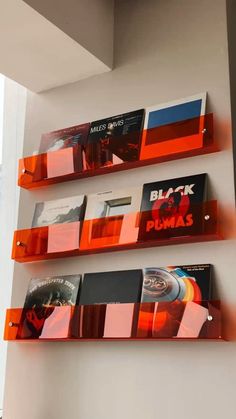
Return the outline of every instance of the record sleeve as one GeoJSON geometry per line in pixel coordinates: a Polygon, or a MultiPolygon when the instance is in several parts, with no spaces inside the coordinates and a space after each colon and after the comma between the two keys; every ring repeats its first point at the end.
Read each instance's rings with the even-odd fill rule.
{"type": "Polygon", "coordinates": [[[36,163],[33,175],[33,181],[39,181],[43,179],[52,178],[62,176],[76,172],[80,172],[84,169],[85,151],[85,145],[90,127],[89,123],[79,125],[59,130],[44,134],[42,134],[39,152],[40,153],[36,158],[36,163]]]}
{"type": "Polygon", "coordinates": [[[80,196],[76,196],[55,200],[36,203],[35,210],[32,222],[32,227],[37,227],[46,226],[54,224],[58,224],[69,223],[83,220],[85,210],[86,200],[84,195],[80,196]]]}
{"type": "Polygon", "coordinates": [[[39,153],[43,153],[55,151],[66,148],[71,147],[78,145],[81,145],[81,152],[84,148],[87,138],[90,126],[89,123],[79,125],[75,126],[58,130],[48,133],[42,134],[40,146],[39,153]]]}
{"type": "Polygon", "coordinates": [[[85,219],[83,225],[80,245],[81,249],[96,248],[118,244],[132,243],[137,241],[138,233],[139,212],[142,192],[142,187],[137,188],[130,188],[114,191],[109,191],[88,195],[85,215],[85,219]]]}
{"type": "Polygon", "coordinates": [[[172,302],[176,300],[186,302],[191,301],[198,302],[211,300],[212,294],[212,266],[209,264],[203,264],[201,265],[196,265],[174,266],[163,267],[145,268],[143,271],[143,282],[141,302],[172,302]]]}
{"type": "Polygon", "coordinates": [[[145,117],[140,156],[140,160],[151,158],[159,157],[192,150],[203,147],[206,100],[206,92],[196,95],[147,108],[145,117]]]}
{"type": "Polygon", "coordinates": [[[131,112],[92,122],[86,146],[86,169],[95,169],[100,167],[104,167],[127,162],[135,161],[139,159],[141,135],[143,126],[144,116],[144,109],[131,112]]]}
{"type": "Polygon", "coordinates": [[[58,338],[61,337],[67,337],[69,330],[69,326],[71,318],[71,307],[75,306],[78,300],[79,289],[80,287],[81,275],[69,275],[67,276],[60,276],[41,278],[34,278],[30,281],[26,296],[19,329],[18,334],[18,338],[35,338],[47,336],[58,338]]]}
{"type": "Polygon", "coordinates": [[[108,272],[88,273],[85,274],[83,279],[79,301],[80,305],[104,304],[115,303],[135,303],[140,302],[142,283],[142,269],[132,270],[108,272]]]}
{"type": "Polygon", "coordinates": [[[203,223],[201,212],[202,208],[201,205],[206,198],[207,174],[202,174],[144,184],[143,189],[141,208],[140,221],[138,240],[140,241],[155,240],[159,238],[165,238],[202,233],[203,223]]]}
{"type": "Polygon", "coordinates": [[[24,308],[48,307],[53,306],[63,306],[68,305],[72,306],[76,305],[78,297],[79,290],[81,278],[80,274],[76,275],[72,275],[58,276],[42,278],[31,278],[25,299],[24,308]]]}

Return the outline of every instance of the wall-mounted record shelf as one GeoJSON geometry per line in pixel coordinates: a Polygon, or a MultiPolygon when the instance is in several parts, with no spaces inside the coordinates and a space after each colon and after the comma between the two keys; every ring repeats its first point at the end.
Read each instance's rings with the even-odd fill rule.
{"type": "MultiPolygon", "coordinates": [[[[169,228],[158,231],[156,240],[137,241],[137,232],[133,230],[139,228],[139,221],[144,213],[138,213],[125,215],[124,217],[128,217],[128,221],[135,219],[137,225],[132,229],[127,228],[122,232],[123,216],[102,218],[94,220],[86,220],[82,222],[76,222],[46,226],[22,230],[18,230],[14,233],[12,258],[18,262],[27,262],[36,261],[74,256],[81,256],[95,253],[108,252],[168,245],[210,241],[223,239],[220,232],[217,201],[209,201],[209,202],[193,204],[191,210],[195,221],[192,226],[186,228],[182,227],[178,229],[169,228]],[[100,240],[89,240],[89,235],[95,226],[98,231],[105,228],[109,233],[107,237],[103,235],[100,240]],[[115,233],[111,234],[111,229],[115,233]]],[[[127,226],[135,223],[127,222],[127,226]]]]}
{"type": "Polygon", "coordinates": [[[46,186],[58,183],[116,172],[183,158],[206,154],[219,151],[219,148],[213,134],[213,114],[208,114],[200,117],[186,120],[143,131],[142,137],[147,143],[147,152],[143,153],[143,157],[138,160],[132,161],[126,161],[116,164],[111,163],[104,166],[96,167],[92,169],[86,169],[82,157],[81,146],[70,147],[58,150],[23,158],[19,163],[18,185],[23,188],[30,189],[46,186]],[[156,154],[148,148],[154,143],[160,145],[160,149],[156,154]],[[191,133],[196,132],[196,128],[201,130],[198,134],[192,135],[191,133]]]}
{"type": "Polygon", "coordinates": [[[94,340],[195,340],[201,339],[206,340],[211,339],[222,340],[221,327],[221,314],[219,301],[187,302],[174,301],[174,302],[122,304],[107,304],[80,306],[43,307],[32,309],[12,308],[7,310],[4,339],[10,341],[61,341],[94,340]]]}

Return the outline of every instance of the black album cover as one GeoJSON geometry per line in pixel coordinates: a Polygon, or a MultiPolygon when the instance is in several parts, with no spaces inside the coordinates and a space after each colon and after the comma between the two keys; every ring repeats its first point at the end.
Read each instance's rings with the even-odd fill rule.
{"type": "Polygon", "coordinates": [[[140,302],[142,283],[142,269],[137,270],[116,271],[110,272],[89,273],[85,274],[83,279],[79,301],[79,305],[105,304],[114,303],[135,303],[140,302]]]}
{"type": "Polygon", "coordinates": [[[119,164],[125,162],[135,161],[139,159],[140,148],[141,144],[141,135],[144,119],[144,109],[135,111],[100,120],[92,122],[86,146],[86,163],[87,169],[92,169],[119,164]]]}
{"type": "Polygon", "coordinates": [[[185,235],[189,235],[198,233],[201,234],[203,226],[201,212],[201,203],[206,199],[206,193],[207,173],[202,174],[144,184],[143,189],[141,208],[141,212],[138,241],[154,240],[160,238],[166,238],[185,235]]]}
{"type": "Polygon", "coordinates": [[[70,320],[71,311],[66,309],[77,304],[81,278],[81,275],[69,275],[67,276],[60,276],[41,278],[34,278],[30,281],[26,296],[18,333],[18,338],[37,338],[52,332],[58,338],[60,333],[67,334],[70,320]],[[57,307],[65,307],[59,311],[55,311],[57,307]],[[47,322],[47,327],[44,332],[45,322],[47,322]]]}
{"type": "Polygon", "coordinates": [[[172,302],[176,300],[186,302],[191,301],[195,302],[208,301],[212,299],[212,266],[209,264],[203,264],[199,265],[172,266],[164,267],[159,267],[145,268],[143,271],[143,284],[141,300],[143,302],[172,302]]]}

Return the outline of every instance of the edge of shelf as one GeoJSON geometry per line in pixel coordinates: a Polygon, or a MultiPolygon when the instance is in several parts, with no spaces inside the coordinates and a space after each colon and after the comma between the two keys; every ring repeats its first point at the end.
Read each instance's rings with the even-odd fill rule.
{"type": "Polygon", "coordinates": [[[133,250],[137,250],[147,248],[158,247],[170,245],[183,244],[187,244],[204,242],[213,241],[220,241],[225,239],[220,233],[213,233],[215,234],[210,234],[190,236],[185,236],[175,237],[153,241],[139,242],[128,244],[124,244],[91,249],[82,250],[78,249],[66,251],[58,253],[48,253],[44,255],[35,255],[27,257],[19,258],[11,258],[19,263],[23,263],[36,262],[55,259],[67,257],[84,256],[92,254],[107,253],[117,251],[133,250]]]}
{"type": "Polygon", "coordinates": [[[221,302],[217,300],[207,300],[203,301],[173,301],[156,303],[152,302],[105,304],[99,304],[56,307],[49,313],[45,313],[44,323],[34,323],[38,313],[42,319],[41,309],[37,314],[33,309],[21,308],[10,308],[6,309],[4,340],[17,342],[56,342],[79,341],[83,342],[90,341],[184,341],[225,341],[222,326],[221,302]],[[124,313],[127,313],[127,307],[132,316],[132,320],[127,329],[124,313]],[[189,324],[199,314],[197,329],[194,320],[192,330],[189,324]],[[164,324],[162,323],[163,317],[163,312],[168,313],[164,324]],[[156,316],[160,316],[162,324],[158,325],[156,316]],[[28,327],[28,320],[33,326],[35,332],[28,327]],[[110,328],[113,319],[117,326],[110,328]],[[149,319],[147,324],[145,319],[147,314],[149,319]],[[112,311],[108,311],[109,307],[113,307],[112,311]],[[47,322],[52,313],[53,317],[47,322]],[[95,329],[91,322],[95,324],[95,329]],[[108,329],[105,327],[109,323],[108,329]]]}
{"type": "Polygon", "coordinates": [[[194,157],[200,155],[215,153],[221,151],[217,144],[211,144],[198,149],[191,150],[179,153],[174,153],[170,155],[166,156],[152,158],[150,159],[140,160],[133,162],[128,162],[111,166],[103,167],[98,169],[92,170],[86,170],[82,172],[77,172],[70,174],[59,176],[54,178],[46,179],[34,182],[30,182],[26,185],[27,184],[21,184],[20,180],[18,180],[18,186],[28,190],[33,189],[44,187],[59,183],[92,177],[113,173],[123,171],[129,170],[156,164],[164,163],[170,161],[177,160],[185,158],[194,157]]]}
{"type": "Polygon", "coordinates": [[[119,338],[112,337],[114,338],[71,338],[65,339],[67,338],[61,339],[24,339],[6,340],[5,338],[5,341],[10,342],[28,343],[45,342],[55,343],[60,342],[99,342],[110,341],[108,342],[115,341],[133,341],[131,342],[138,341],[159,341],[163,342],[172,341],[178,342],[177,341],[201,342],[205,341],[218,342],[228,342],[227,340],[220,336],[218,338],[214,337],[214,338],[190,338],[185,337],[179,338],[175,337],[171,338],[119,338]]]}

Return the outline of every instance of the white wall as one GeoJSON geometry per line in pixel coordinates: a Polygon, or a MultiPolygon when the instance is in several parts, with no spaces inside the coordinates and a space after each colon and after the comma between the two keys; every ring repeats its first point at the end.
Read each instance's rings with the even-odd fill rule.
{"type": "Polygon", "coordinates": [[[87,49],[100,60],[104,62],[108,67],[112,68],[113,64],[113,42],[114,20],[114,0],[56,0],[56,8],[54,0],[24,0],[29,5],[58,27],[73,39],[87,49]]]}
{"type": "MultiPolygon", "coordinates": [[[[40,133],[159,103],[205,91],[209,92],[209,110],[214,112],[216,117],[216,136],[225,144],[225,149],[219,153],[166,163],[100,177],[70,182],[32,192],[21,190],[18,228],[30,227],[35,201],[125,187],[168,178],[204,172],[209,172],[212,194],[227,206],[234,206],[233,166],[231,144],[231,124],[225,0],[167,0],[163,1],[121,0],[116,3],[116,28],[115,71],[38,95],[29,93],[27,107],[24,154],[29,155],[38,147],[40,133]]],[[[175,418],[208,419],[235,418],[236,351],[235,343],[201,342],[136,342],[18,343],[9,343],[8,356],[4,419],[39,419],[46,417],[53,419],[95,419],[121,418],[138,419],[175,418]]],[[[15,264],[12,306],[22,306],[30,277],[35,276],[118,269],[157,265],[201,263],[214,263],[215,269],[216,285],[223,301],[236,301],[235,268],[235,243],[233,239],[224,242],[200,243],[87,256],[25,265],[15,264]]]]}
{"type": "Polygon", "coordinates": [[[19,197],[19,189],[17,186],[17,160],[22,155],[24,123],[25,119],[26,89],[14,82],[5,78],[4,83],[4,102],[3,107],[4,111],[3,122],[3,149],[1,173],[1,191],[0,214],[0,308],[1,306],[0,315],[0,413],[3,406],[3,397],[5,373],[5,367],[7,351],[7,343],[2,340],[5,320],[5,311],[11,301],[14,264],[10,257],[12,242],[12,236],[17,224],[17,220],[19,197]]]}
{"type": "MultiPolygon", "coordinates": [[[[0,55],[2,59],[0,61],[0,72],[29,89],[35,92],[39,92],[60,86],[109,71],[111,68],[100,59],[78,42],[73,39],[66,33],[27,4],[21,0],[0,0],[0,55]]],[[[107,53],[112,59],[113,55],[113,22],[112,5],[108,10],[107,21],[109,15],[109,20],[108,31],[104,31],[110,41],[109,50],[107,47],[107,53]]],[[[70,18],[73,22],[77,19],[77,26],[79,26],[78,11],[70,18]]],[[[57,0],[58,11],[60,8],[57,0]]],[[[87,18],[80,15],[81,19],[87,18]]]]}
{"type": "Polygon", "coordinates": [[[2,162],[2,146],[3,128],[3,117],[4,99],[4,77],[1,73],[0,76],[0,166],[2,162]]]}

